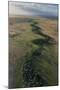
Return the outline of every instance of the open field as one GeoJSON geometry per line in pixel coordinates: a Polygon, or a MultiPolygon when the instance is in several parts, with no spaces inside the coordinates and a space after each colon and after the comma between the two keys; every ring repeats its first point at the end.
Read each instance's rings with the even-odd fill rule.
{"type": "Polygon", "coordinates": [[[31,87],[48,86],[53,86],[58,85],[58,23],[57,19],[49,19],[41,17],[35,17],[23,16],[19,16],[17,17],[9,17],[9,76],[10,88],[21,87],[31,87]]]}

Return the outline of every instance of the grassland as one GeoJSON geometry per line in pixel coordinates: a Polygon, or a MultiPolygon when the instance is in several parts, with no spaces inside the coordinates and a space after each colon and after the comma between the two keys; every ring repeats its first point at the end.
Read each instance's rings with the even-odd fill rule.
{"type": "Polygon", "coordinates": [[[58,54],[57,46],[58,42],[57,38],[58,32],[57,28],[58,26],[57,20],[55,18],[54,20],[40,17],[29,17],[22,16],[18,17],[9,17],[9,66],[11,69],[9,71],[10,76],[9,79],[10,77],[9,83],[10,81],[10,88],[21,87],[34,87],[47,86],[51,86],[51,85],[53,86],[58,85],[58,57],[57,52],[58,54]],[[12,77],[12,81],[11,79],[12,77]]]}

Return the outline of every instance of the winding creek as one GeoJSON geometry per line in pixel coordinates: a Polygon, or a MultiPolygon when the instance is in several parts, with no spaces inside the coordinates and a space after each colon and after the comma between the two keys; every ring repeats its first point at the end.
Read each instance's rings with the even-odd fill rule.
{"type": "Polygon", "coordinates": [[[36,64],[40,63],[44,56],[45,51],[46,53],[46,48],[45,50],[44,46],[53,45],[56,43],[54,39],[51,37],[43,33],[42,32],[41,28],[37,26],[37,22],[32,21],[34,22],[31,24],[32,28],[32,32],[36,34],[41,35],[44,39],[39,38],[32,41],[32,43],[37,45],[40,47],[38,48],[33,52],[32,50],[31,55],[28,59],[27,56],[28,56],[27,54],[25,60],[26,60],[23,66],[23,75],[24,83],[25,87],[34,87],[45,86],[49,85],[48,82],[48,77],[46,72],[44,73],[42,72],[42,68],[39,69],[41,70],[35,69],[37,68],[36,64]]]}

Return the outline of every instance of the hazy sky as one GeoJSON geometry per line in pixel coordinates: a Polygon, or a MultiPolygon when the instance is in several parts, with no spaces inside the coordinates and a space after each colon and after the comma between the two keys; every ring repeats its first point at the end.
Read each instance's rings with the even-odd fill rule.
{"type": "Polygon", "coordinates": [[[47,16],[45,15],[50,16],[48,15],[53,16],[57,16],[58,12],[58,5],[54,4],[47,4],[33,3],[26,3],[22,2],[24,3],[20,2],[9,2],[9,15],[24,15],[37,16],[45,16],[43,15],[47,16]]]}

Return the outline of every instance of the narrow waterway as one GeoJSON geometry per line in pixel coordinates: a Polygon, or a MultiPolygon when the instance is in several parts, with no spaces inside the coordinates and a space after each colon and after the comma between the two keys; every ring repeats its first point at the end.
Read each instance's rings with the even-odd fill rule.
{"type": "Polygon", "coordinates": [[[32,25],[31,23],[32,28],[32,32],[41,36],[45,38],[43,39],[39,38],[32,41],[32,43],[37,45],[38,46],[40,47],[35,50],[31,52],[31,54],[29,58],[27,58],[28,56],[27,54],[25,59],[26,61],[23,66],[23,75],[24,83],[25,87],[35,87],[44,86],[48,86],[48,78],[47,74],[42,72],[43,67],[42,69],[41,67],[43,66],[39,67],[39,71],[38,69],[35,68],[37,68],[37,64],[40,63],[44,56],[44,53],[46,53],[46,48],[45,50],[44,46],[53,45],[56,43],[54,39],[51,37],[43,33],[42,34],[42,29],[36,25],[39,23],[33,21],[32,25]]]}

